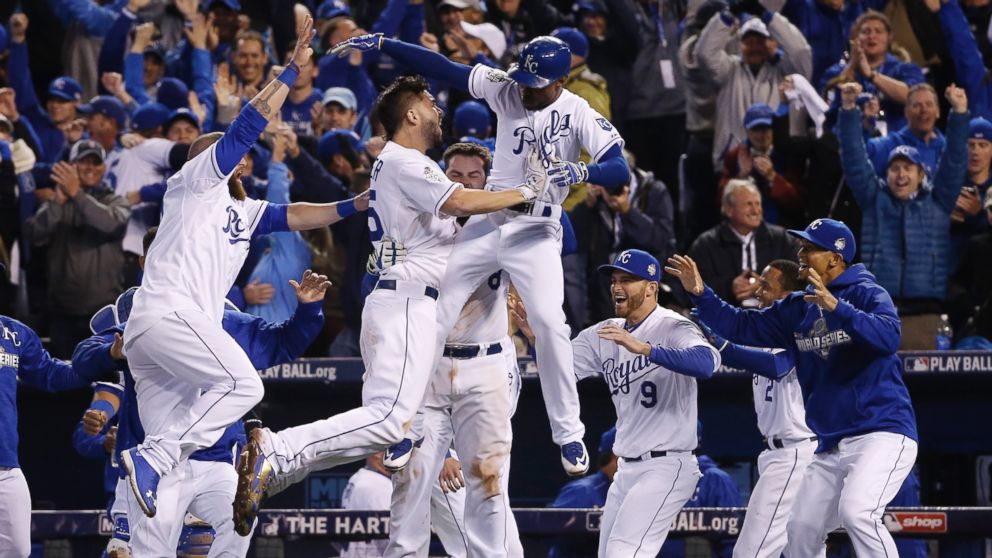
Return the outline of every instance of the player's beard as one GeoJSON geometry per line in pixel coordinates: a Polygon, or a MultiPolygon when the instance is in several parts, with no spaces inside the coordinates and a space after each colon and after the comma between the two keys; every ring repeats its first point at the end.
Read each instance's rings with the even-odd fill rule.
{"type": "Polygon", "coordinates": [[[229,179],[228,182],[229,192],[231,197],[239,201],[242,201],[246,199],[247,195],[246,191],[240,178],[242,172],[239,168],[229,179]]]}
{"type": "Polygon", "coordinates": [[[443,132],[441,127],[440,118],[439,120],[424,128],[424,140],[429,149],[435,147],[441,143],[443,139],[443,132]]]}
{"type": "Polygon", "coordinates": [[[627,297],[625,300],[618,304],[614,301],[616,317],[627,319],[626,318],[643,304],[645,297],[645,291],[646,287],[643,287],[635,292],[633,289],[623,292],[627,297]]]}

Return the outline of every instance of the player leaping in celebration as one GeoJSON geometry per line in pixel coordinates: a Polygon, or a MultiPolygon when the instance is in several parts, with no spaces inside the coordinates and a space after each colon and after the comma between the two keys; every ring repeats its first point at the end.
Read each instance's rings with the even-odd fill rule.
{"type": "Polygon", "coordinates": [[[590,466],[584,442],[577,391],[573,379],[573,357],[563,307],[564,286],[560,255],[560,207],[571,185],[586,181],[607,187],[625,184],[631,175],[622,154],[623,141],[609,121],[591,109],[587,102],[562,87],[572,64],[568,45],[554,37],[537,37],[523,47],[518,62],[506,72],[479,64],[473,67],[455,63],[432,51],[375,34],[350,39],[335,47],[335,51],[380,49],[411,70],[468,91],[474,97],[485,100],[498,116],[497,140],[489,188],[498,191],[514,188],[524,180],[527,149],[538,148],[548,172],[550,186],[540,198],[499,213],[471,219],[462,231],[442,285],[437,345],[441,346],[471,294],[489,276],[501,269],[507,272],[525,304],[536,335],[536,351],[542,389],[555,443],[561,446],[561,461],[568,475],[582,475],[590,466]],[[588,165],[576,162],[583,147],[597,163],[588,165]]]}
{"type": "Polygon", "coordinates": [[[406,258],[384,270],[364,306],[360,341],[365,371],[362,397],[363,406],[327,419],[273,433],[266,429],[255,429],[247,444],[235,507],[236,529],[247,534],[253,523],[259,501],[274,470],[276,475],[296,478],[301,471],[318,470],[366,457],[402,440],[422,402],[435,360],[438,290],[454,244],[455,228],[454,217],[491,212],[534,200],[545,186],[546,173],[535,150],[528,157],[528,174],[517,187],[496,192],[469,190],[447,178],[435,162],[424,154],[442,141],[442,115],[423,78],[400,77],[380,95],[375,108],[388,140],[371,171],[371,197],[368,220],[372,242],[377,251],[394,242],[406,248],[406,258]]]}
{"type": "Polygon", "coordinates": [[[822,551],[827,533],[843,525],[858,556],[899,556],[893,539],[881,521],[885,506],[893,499],[911,469],[917,454],[917,436],[915,416],[896,353],[899,346],[900,320],[889,295],[862,264],[851,264],[856,252],[854,236],[844,223],[830,219],[816,219],[803,231],[789,230],[803,243],[799,253],[800,271],[809,286],[762,310],[742,310],[726,304],[705,285],[693,259],[677,255],[669,260],[670,269],[690,294],[704,322],[731,342],[787,349],[794,360],[805,404],[806,422],[819,439],[819,446],[801,484],[802,504],[794,507],[787,529],[786,556],[813,557],[822,551]]]}
{"type": "Polygon", "coordinates": [[[247,198],[239,178],[245,168],[244,157],[271,118],[275,118],[300,70],[298,66],[311,59],[312,21],[308,16],[300,28],[293,57],[286,69],[247,104],[226,132],[202,135],[191,144],[187,161],[180,171],[169,179],[157,238],[148,251],[142,286],[135,296],[133,309],[125,331],[125,349],[135,381],[141,421],[147,435],[144,443],[122,455],[123,466],[145,515],[155,516],[158,480],[197,450],[213,445],[225,430],[261,400],[264,386],[244,350],[221,327],[225,296],[245,260],[252,235],[276,231],[322,228],[367,207],[367,196],[332,204],[301,204],[279,205],[247,198]]]}
{"type": "Polygon", "coordinates": [[[707,341],[698,327],[686,318],[657,304],[661,267],[656,258],[641,250],[626,250],[619,254],[612,265],[601,266],[599,271],[611,273],[611,294],[617,316],[583,330],[572,342],[575,359],[575,374],[572,381],[602,374],[608,385],[617,413],[617,430],[613,452],[619,456],[620,466],[608,493],[601,522],[598,557],[603,558],[652,558],[657,555],[677,514],[692,496],[701,474],[693,451],[697,445],[697,378],[709,378],[721,365],[720,355],[707,341]]]}

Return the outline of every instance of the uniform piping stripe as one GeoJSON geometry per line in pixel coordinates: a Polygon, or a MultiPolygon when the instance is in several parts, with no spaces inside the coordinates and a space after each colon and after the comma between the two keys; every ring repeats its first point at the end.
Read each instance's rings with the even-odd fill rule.
{"type": "Polygon", "coordinates": [[[673,481],[672,485],[666,495],[653,517],[639,543],[637,548],[634,553],[634,557],[639,552],[647,535],[655,521],[667,502],[667,500],[673,491],[679,479],[683,463],[680,458],[678,468],[675,479],[673,481]]]}
{"type": "MultiPolygon", "coordinates": [[[[895,470],[898,466],[905,449],[906,436],[903,436],[900,452],[896,459],[883,487],[880,493],[876,507],[873,511],[873,516],[877,511],[883,505],[881,500],[895,470]]],[[[880,521],[876,519],[873,522],[876,535],[885,555],[886,558],[889,556],[885,545],[879,533],[878,529],[880,521]]]]}
{"type": "MultiPolygon", "coordinates": [[[[409,346],[409,309],[410,299],[408,298],[406,302],[405,317],[404,354],[403,367],[401,371],[401,376],[397,392],[388,412],[380,419],[322,439],[311,442],[303,446],[297,453],[292,456],[295,460],[306,448],[338,437],[347,434],[368,428],[381,423],[391,416],[398,401],[401,392],[402,392],[408,360],[409,346]]],[[[272,454],[282,459],[288,459],[288,457],[275,452],[272,454]]],[[[328,453],[332,453],[337,450],[330,450],[322,452],[317,452],[317,455],[328,453]]]]}
{"type": "Polygon", "coordinates": [[[794,463],[774,509],[773,514],[763,537],[755,553],[755,558],[756,558],[760,552],[775,521],[779,508],[790,483],[798,463],[798,446],[795,450],[795,458],[794,463]]]}
{"type": "Polygon", "coordinates": [[[445,192],[443,196],[439,199],[435,206],[434,211],[434,215],[440,215],[441,207],[450,197],[453,193],[453,189],[462,186],[459,182],[453,182],[445,192]]]}
{"type": "MultiPolygon", "coordinates": [[[[465,519],[463,514],[461,518],[456,514],[455,514],[450,502],[447,492],[442,491],[446,503],[461,537],[465,546],[466,550],[468,550],[469,546],[466,533],[464,532],[462,523],[465,519]]],[[[446,413],[451,427],[452,437],[454,439],[455,428],[450,411],[446,413]]]]}
{"type": "Polygon", "coordinates": [[[178,313],[174,313],[178,319],[182,321],[193,333],[196,337],[207,349],[220,366],[231,379],[234,384],[222,395],[187,428],[179,437],[180,440],[184,438],[187,433],[191,430],[219,403],[228,395],[237,389],[237,381],[233,374],[226,368],[210,347],[188,323],[178,313]]]}

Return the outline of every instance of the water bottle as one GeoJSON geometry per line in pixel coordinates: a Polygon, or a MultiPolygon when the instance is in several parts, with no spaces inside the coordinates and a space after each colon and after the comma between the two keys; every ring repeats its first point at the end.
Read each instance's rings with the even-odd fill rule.
{"type": "Polygon", "coordinates": [[[953,337],[953,331],[947,314],[941,314],[940,317],[941,322],[936,332],[936,350],[941,351],[950,350],[953,337]]]}

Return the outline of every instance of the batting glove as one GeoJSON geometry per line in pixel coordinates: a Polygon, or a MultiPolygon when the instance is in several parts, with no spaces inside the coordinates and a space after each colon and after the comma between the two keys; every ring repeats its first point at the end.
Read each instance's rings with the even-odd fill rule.
{"type": "Polygon", "coordinates": [[[367,270],[370,274],[379,275],[383,271],[405,260],[407,254],[407,250],[403,244],[387,238],[381,240],[373,243],[373,252],[370,256],[367,265],[367,270]]]}
{"type": "Polygon", "coordinates": [[[548,174],[549,179],[553,185],[562,188],[586,181],[588,178],[588,169],[586,164],[582,162],[572,162],[553,159],[548,174]]]}
{"type": "Polygon", "coordinates": [[[525,182],[517,188],[527,201],[539,199],[544,192],[548,179],[548,175],[543,160],[536,149],[531,149],[528,154],[527,163],[527,167],[525,173],[525,182]]]}
{"type": "Polygon", "coordinates": [[[382,33],[374,33],[351,38],[337,44],[330,50],[329,54],[341,57],[347,56],[351,50],[357,50],[362,52],[366,52],[381,49],[384,37],[382,33]]]}

